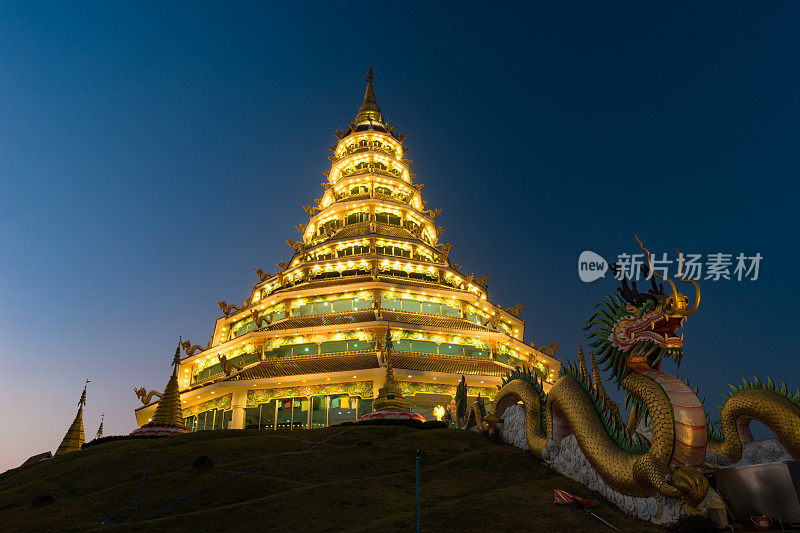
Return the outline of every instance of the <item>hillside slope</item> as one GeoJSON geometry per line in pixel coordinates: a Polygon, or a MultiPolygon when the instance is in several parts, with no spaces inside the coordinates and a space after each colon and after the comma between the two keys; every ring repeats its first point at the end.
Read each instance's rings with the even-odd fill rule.
{"type": "Polygon", "coordinates": [[[560,488],[601,503],[596,513],[623,531],[660,531],[625,515],[590,491],[542,466],[532,455],[471,432],[448,430],[423,430],[394,426],[360,426],[277,433],[254,430],[205,432],[153,440],[123,440],[96,445],[74,454],[57,457],[32,468],[12,470],[0,475],[0,523],[3,531],[84,531],[88,530],[181,531],[283,530],[288,531],[413,531],[415,515],[415,446],[422,448],[422,529],[428,531],[523,531],[612,530],[582,510],[567,509],[553,504],[553,488],[560,488]],[[175,501],[234,474],[252,469],[263,462],[264,466],[195,495],[144,521],[138,521],[175,501]],[[106,527],[100,524],[120,508],[135,506],[147,454],[150,458],[139,509],[122,511],[106,527]],[[195,459],[202,454],[213,459],[214,467],[193,470],[195,459]],[[55,501],[38,508],[31,503],[35,497],[47,494],[55,501]],[[303,451],[329,437],[334,437],[310,451],[303,451]]]}

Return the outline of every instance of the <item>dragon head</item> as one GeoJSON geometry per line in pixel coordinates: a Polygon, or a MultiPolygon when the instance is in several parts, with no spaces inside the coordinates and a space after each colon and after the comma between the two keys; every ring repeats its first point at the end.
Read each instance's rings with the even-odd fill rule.
{"type": "Polygon", "coordinates": [[[638,241],[647,256],[647,267],[642,267],[643,274],[651,280],[651,288],[645,293],[639,293],[635,282],[628,283],[618,266],[612,266],[617,277],[621,279],[621,287],[617,289],[619,295],[609,295],[596,306],[596,310],[587,321],[584,330],[589,330],[588,337],[595,340],[590,344],[600,364],[604,364],[604,370],[611,369],[616,383],[621,382],[632,365],[645,365],[654,369],[660,368],[661,361],[666,357],[679,364],[683,355],[683,335],[677,332],[687,317],[696,312],[699,306],[700,290],[696,281],[688,281],[679,277],[680,281],[694,284],[696,289],[694,305],[689,309],[689,299],[678,291],[673,281],[652,269],[649,251],[638,241]],[[670,294],[665,293],[663,284],[656,284],[655,276],[666,280],[672,289],[670,294]]]}

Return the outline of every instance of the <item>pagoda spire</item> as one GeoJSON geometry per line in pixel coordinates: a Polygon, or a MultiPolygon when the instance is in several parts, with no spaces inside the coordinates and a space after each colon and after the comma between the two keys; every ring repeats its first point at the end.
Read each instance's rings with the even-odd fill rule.
{"type": "Polygon", "coordinates": [[[375,78],[371,64],[365,78],[367,82],[367,86],[362,105],[361,105],[355,119],[355,123],[372,122],[383,124],[384,120],[377,102],[372,84],[375,78]]]}
{"type": "Polygon", "coordinates": [[[104,413],[102,413],[101,416],[101,421],[98,429],[96,434],[96,438],[98,439],[102,437],[103,433],[103,429],[104,413]]]}
{"type": "Polygon", "coordinates": [[[67,431],[55,454],[56,455],[78,451],[80,450],[85,441],[83,418],[83,408],[86,403],[86,393],[87,385],[91,381],[87,379],[85,383],[83,391],[79,401],[79,406],[78,411],[74,420],[67,431]]]}
{"type": "Polygon", "coordinates": [[[185,428],[183,421],[178,382],[178,367],[180,363],[180,351],[181,347],[179,338],[179,342],[175,352],[172,364],[173,368],[172,374],[150,422],[142,427],[155,427],[153,426],[185,428]]]}
{"type": "Polygon", "coordinates": [[[588,382],[589,378],[585,358],[580,341],[579,335],[577,335],[578,350],[579,366],[579,370],[580,376],[584,382],[588,382]]]}

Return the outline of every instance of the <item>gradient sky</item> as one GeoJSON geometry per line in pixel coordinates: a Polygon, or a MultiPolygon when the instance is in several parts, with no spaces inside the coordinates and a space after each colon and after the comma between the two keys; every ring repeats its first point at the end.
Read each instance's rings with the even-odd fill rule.
{"type": "Polygon", "coordinates": [[[526,342],[561,342],[560,358],[574,358],[575,336],[597,301],[617,286],[610,278],[585,285],[577,277],[577,255],[587,248],[610,258],[635,249],[635,232],[655,251],[761,253],[764,257],[758,282],[704,282],[701,308],[686,324],[685,358],[679,373],[699,385],[709,407],[717,407],[728,384],[757,372],[800,385],[796,336],[800,321],[796,280],[800,151],[799,3],[623,3],[479,4],[327,4],[288,11],[285,3],[3,3],[0,9],[0,420],[0,472],[43,450],[55,450],[74,415],[84,378],[90,378],[85,418],[87,438],[93,436],[104,411],[106,434],[124,434],[135,428],[133,386],[163,389],[178,336],[205,345],[219,311],[216,300],[242,301],[256,280],[251,267],[270,269],[292,255],[284,240],[299,236],[293,226],[308,221],[300,205],[319,197],[334,130],[347,127],[361,102],[367,65],[375,66],[377,98],[385,116],[403,133],[429,208],[440,207],[445,240],[457,244],[450,255],[466,272],[491,273],[490,298],[505,307],[525,302],[526,342]]]}

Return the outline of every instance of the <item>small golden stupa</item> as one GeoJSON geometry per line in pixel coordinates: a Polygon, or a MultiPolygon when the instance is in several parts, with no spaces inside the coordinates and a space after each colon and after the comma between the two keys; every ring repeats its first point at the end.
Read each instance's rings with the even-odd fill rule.
{"type": "Polygon", "coordinates": [[[389,330],[387,329],[386,337],[384,343],[386,355],[386,376],[384,386],[379,389],[379,392],[373,403],[375,411],[405,411],[407,408],[407,403],[400,389],[395,380],[390,360],[390,354],[392,345],[389,330]]]}
{"type": "Polygon", "coordinates": [[[426,419],[418,413],[408,411],[408,403],[402,393],[400,388],[395,380],[390,359],[392,344],[390,331],[387,328],[384,344],[384,351],[386,359],[386,373],[384,386],[380,388],[377,397],[373,400],[374,412],[366,414],[358,418],[356,422],[370,422],[376,420],[416,420],[424,423],[426,419]]]}
{"type": "Polygon", "coordinates": [[[180,363],[180,339],[172,361],[173,372],[165,388],[164,392],[150,421],[132,432],[131,435],[164,435],[188,432],[189,428],[184,425],[183,420],[178,381],[178,367],[180,363]]]}
{"type": "Polygon", "coordinates": [[[83,418],[83,407],[86,403],[86,387],[90,379],[86,381],[82,394],[79,401],[79,408],[75,418],[66,433],[55,454],[56,455],[78,451],[80,450],[85,441],[83,418]]]}
{"type": "Polygon", "coordinates": [[[102,438],[103,434],[103,429],[104,413],[102,413],[101,416],[101,421],[97,431],[96,436],[97,439],[102,438]]]}

